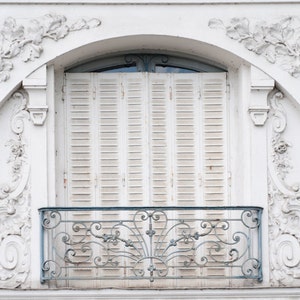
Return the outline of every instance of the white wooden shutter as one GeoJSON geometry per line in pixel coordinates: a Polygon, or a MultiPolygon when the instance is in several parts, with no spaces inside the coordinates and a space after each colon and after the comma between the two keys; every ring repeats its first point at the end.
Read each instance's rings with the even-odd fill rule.
{"type": "Polygon", "coordinates": [[[141,206],[149,204],[148,175],[148,132],[147,128],[148,122],[148,110],[147,83],[146,73],[133,73],[131,74],[122,74],[123,94],[124,97],[123,102],[124,103],[123,110],[124,121],[123,125],[124,131],[123,137],[125,137],[122,151],[124,154],[124,176],[126,190],[124,196],[126,200],[126,205],[131,206],[141,206]]]}
{"type": "MultiPolygon", "coordinates": [[[[171,205],[186,206],[221,206],[227,204],[226,159],[226,75],[222,73],[212,74],[148,74],[144,73],[120,74],[103,74],[67,74],[67,91],[66,95],[67,125],[68,191],[69,204],[73,206],[146,206],[150,205],[159,206],[171,205]]],[[[182,268],[177,275],[195,275],[199,270],[182,268]]],[[[213,268],[207,271],[207,275],[221,276],[226,270],[213,268]]],[[[194,211],[182,211],[177,216],[183,218],[194,217],[194,211]]],[[[111,212],[102,217],[108,220],[122,217],[116,212],[111,212]]],[[[222,218],[222,214],[207,213],[207,217],[222,218]]],[[[116,275],[113,270],[106,270],[107,274],[116,275]]],[[[221,250],[220,259],[224,258],[224,254],[221,250]]],[[[190,282],[183,283],[188,286],[190,282]]]]}
{"type": "Polygon", "coordinates": [[[212,74],[208,74],[203,75],[202,92],[202,97],[203,129],[203,139],[202,137],[204,169],[203,175],[204,185],[204,205],[213,206],[219,206],[226,205],[227,194],[226,189],[226,175],[227,177],[226,160],[227,155],[226,146],[227,137],[226,122],[226,74],[222,73],[212,74]]]}
{"type": "MultiPolygon", "coordinates": [[[[172,93],[174,133],[174,190],[175,204],[179,206],[192,206],[201,205],[200,192],[199,180],[201,168],[199,141],[200,127],[200,79],[199,74],[172,74],[172,93]]],[[[179,257],[177,264],[182,267],[178,271],[177,276],[194,276],[199,275],[199,268],[193,267],[186,268],[184,265],[185,257],[179,257]]],[[[182,219],[192,219],[196,217],[194,210],[178,211],[177,218],[182,219]]],[[[178,248],[185,253],[192,255],[192,251],[186,252],[192,245],[182,242],[178,244],[178,248]]],[[[184,226],[178,226],[177,235],[180,235],[188,229],[184,226]]],[[[186,279],[182,284],[188,286],[196,284],[186,279]]],[[[191,232],[195,232],[195,224],[191,224],[191,232]]]]}
{"type": "Polygon", "coordinates": [[[98,167],[98,196],[96,202],[97,206],[111,207],[121,205],[122,191],[122,135],[122,106],[121,97],[122,93],[121,88],[121,79],[113,73],[110,77],[105,74],[93,74],[97,78],[96,95],[96,101],[97,113],[96,117],[97,127],[95,129],[97,133],[97,141],[96,150],[98,154],[98,158],[95,163],[98,167]]]}
{"type": "MultiPolygon", "coordinates": [[[[66,157],[67,165],[66,171],[67,189],[67,206],[76,206],[87,207],[94,206],[95,200],[94,175],[96,170],[94,164],[95,160],[94,151],[94,133],[93,81],[92,74],[66,74],[66,95],[65,99],[66,105],[66,127],[67,149],[66,157]]],[[[85,211],[67,213],[66,218],[78,221],[95,219],[93,213],[85,211]]],[[[72,231],[72,224],[66,224],[66,232],[73,232],[72,242],[77,242],[83,239],[89,242],[89,237],[85,238],[86,232],[84,228],[79,226],[80,230],[72,231]]],[[[89,268],[77,268],[68,270],[68,276],[72,277],[83,276],[91,277],[95,275],[94,269],[89,268]]],[[[83,251],[79,242],[74,249],[77,255],[69,258],[73,261],[79,261],[86,260],[92,252],[88,251],[83,251]]],[[[87,281],[77,281],[74,286],[82,288],[95,286],[87,281]]],[[[75,283],[71,281],[66,285],[70,286],[75,283]]],[[[66,284],[61,282],[62,285],[66,284]]]]}
{"type": "Polygon", "coordinates": [[[73,206],[93,206],[95,199],[94,187],[93,183],[94,163],[93,149],[94,131],[92,122],[93,118],[93,82],[91,74],[66,74],[66,122],[67,154],[66,153],[67,166],[66,179],[68,183],[68,205],[73,206]]]}
{"type": "Polygon", "coordinates": [[[171,97],[170,76],[167,74],[149,74],[149,116],[149,144],[150,165],[149,172],[150,180],[149,184],[150,194],[150,205],[161,206],[171,205],[173,198],[173,194],[172,190],[173,180],[172,175],[173,171],[172,166],[173,157],[172,152],[172,133],[173,129],[171,117],[171,97]]]}
{"type": "Polygon", "coordinates": [[[67,74],[67,152],[66,157],[68,161],[69,203],[74,206],[82,206],[99,205],[103,206],[122,205],[121,200],[130,205],[207,205],[218,206],[226,204],[226,120],[225,116],[226,80],[224,73],[208,74],[149,74],[149,78],[144,74],[103,74],[94,74],[96,85],[93,84],[93,74],[67,74]],[[98,191],[95,195],[95,180],[98,181],[98,191]],[[202,181],[203,196],[199,195],[202,181]],[[100,202],[94,203],[96,197],[100,202]]]}
{"type": "MultiPolygon", "coordinates": [[[[226,74],[221,73],[217,74],[204,74],[202,84],[202,108],[203,128],[201,145],[203,145],[203,195],[204,201],[203,205],[210,206],[223,206],[227,204],[227,175],[226,158],[227,154],[226,147],[227,135],[226,124],[226,74]]],[[[228,270],[221,268],[214,267],[206,269],[206,275],[220,277],[224,276],[228,270]]],[[[206,211],[206,217],[214,219],[221,219],[226,217],[226,212],[206,211]]],[[[222,261],[227,260],[225,248],[218,251],[213,252],[215,259],[222,261]]],[[[219,238],[226,240],[224,230],[216,228],[216,230],[220,237],[208,236],[208,240],[214,240],[218,241],[219,238]]],[[[212,284],[222,286],[225,284],[225,280],[217,280],[212,284]]],[[[208,285],[213,282],[208,280],[206,284],[208,285]]],[[[209,255],[208,250],[205,255],[209,255]]]]}
{"type": "Polygon", "coordinates": [[[174,165],[174,178],[176,205],[183,206],[188,206],[201,205],[199,202],[199,180],[201,169],[199,141],[200,127],[200,81],[199,74],[173,74],[173,102],[174,110],[173,114],[174,122],[174,152],[175,156],[174,165]]]}

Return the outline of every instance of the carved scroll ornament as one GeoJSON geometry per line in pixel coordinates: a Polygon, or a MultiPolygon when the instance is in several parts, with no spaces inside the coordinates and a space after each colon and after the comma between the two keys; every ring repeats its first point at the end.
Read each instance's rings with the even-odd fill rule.
{"type": "Polygon", "coordinates": [[[25,94],[21,91],[14,94],[10,100],[16,102],[16,106],[11,121],[11,127],[14,137],[7,142],[6,146],[10,148],[10,156],[7,162],[11,168],[11,179],[6,183],[0,185],[0,288],[15,288],[21,286],[25,286],[26,278],[28,277],[30,260],[29,249],[30,229],[31,225],[30,220],[30,216],[29,165],[26,153],[26,144],[23,137],[24,127],[26,121],[29,117],[26,107],[27,100],[25,94]]]}
{"type": "Polygon", "coordinates": [[[223,29],[228,37],[241,43],[245,46],[246,49],[264,57],[271,63],[279,65],[293,76],[299,79],[300,75],[300,22],[298,18],[294,17],[288,17],[276,22],[269,24],[265,22],[261,22],[254,24],[250,24],[250,21],[246,18],[232,18],[229,23],[225,25],[220,19],[211,19],[208,24],[210,28],[218,29],[219,28],[223,29]]]}
{"type": "Polygon", "coordinates": [[[273,285],[277,286],[298,285],[300,277],[300,187],[299,183],[288,184],[287,177],[292,167],[291,159],[289,153],[289,148],[293,146],[290,142],[286,141],[284,134],[287,124],[286,115],[282,103],[284,97],[281,92],[275,91],[270,99],[271,113],[270,111],[272,123],[270,128],[271,142],[271,152],[269,164],[269,210],[270,248],[271,280],[273,285]]]}
{"type": "Polygon", "coordinates": [[[2,27],[0,30],[0,82],[7,81],[10,77],[10,72],[14,67],[12,59],[16,57],[21,56],[24,62],[32,61],[40,57],[44,49],[42,44],[43,44],[44,39],[48,38],[56,41],[60,40],[67,36],[72,32],[97,27],[101,24],[100,20],[94,18],[89,20],[80,19],[73,23],[69,24],[66,17],[62,15],[49,14],[37,19],[32,19],[27,26],[17,24],[17,22],[14,18],[10,17],[5,20],[2,27]]]}

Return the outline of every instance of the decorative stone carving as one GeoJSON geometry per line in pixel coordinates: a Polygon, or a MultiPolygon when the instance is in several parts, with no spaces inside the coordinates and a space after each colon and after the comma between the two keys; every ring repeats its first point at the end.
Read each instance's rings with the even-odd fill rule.
{"type": "Polygon", "coordinates": [[[30,113],[30,117],[34,125],[43,125],[46,119],[48,108],[48,106],[28,106],[28,109],[30,113]]]}
{"type": "Polygon", "coordinates": [[[300,192],[299,183],[289,184],[286,179],[292,167],[288,149],[293,145],[285,140],[284,134],[287,123],[284,108],[280,102],[285,98],[282,93],[275,91],[270,99],[270,103],[271,109],[270,113],[272,122],[270,130],[271,136],[271,152],[269,164],[269,209],[270,249],[271,281],[273,285],[281,286],[292,285],[298,285],[300,277],[300,192]]]}
{"type": "Polygon", "coordinates": [[[0,185],[0,288],[15,288],[21,286],[26,287],[25,282],[29,272],[30,255],[29,254],[30,224],[30,207],[29,203],[30,199],[29,186],[29,165],[26,153],[26,145],[23,136],[25,121],[29,119],[29,115],[26,109],[27,100],[24,92],[20,91],[14,94],[10,100],[18,102],[11,120],[11,129],[15,137],[9,140],[6,145],[10,148],[10,156],[7,163],[11,165],[11,180],[7,183],[0,185]]]}
{"type": "Polygon", "coordinates": [[[257,107],[251,106],[253,107],[249,107],[248,111],[249,111],[250,116],[255,126],[263,126],[265,123],[268,115],[269,107],[263,107],[255,106],[257,107]]]}
{"type": "Polygon", "coordinates": [[[100,20],[94,18],[89,20],[80,19],[73,23],[68,24],[66,17],[62,15],[48,14],[38,19],[34,19],[30,20],[29,25],[25,27],[24,25],[19,25],[15,19],[11,17],[5,20],[2,28],[0,28],[0,82],[7,81],[10,76],[10,72],[14,66],[11,60],[16,57],[21,56],[24,62],[32,61],[40,57],[43,51],[43,40],[47,38],[57,41],[67,36],[72,32],[96,27],[101,24],[100,20]]]}
{"type": "Polygon", "coordinates": [[[300,77],[300,33],[299,29],[300,23],[298,18],[294,17],[288,17],[276,22],[269,24],[263,21],[255,24],[251,26],[250,21],[246,18],[232,18],[227,26],[219,19],[211,19],[208,24],[210,28],[220,28],[224,29],[228,37],[241,43],[250,51],[263,56],[271,63],[280,65],[285,70],[295,77],[300,77]]]}

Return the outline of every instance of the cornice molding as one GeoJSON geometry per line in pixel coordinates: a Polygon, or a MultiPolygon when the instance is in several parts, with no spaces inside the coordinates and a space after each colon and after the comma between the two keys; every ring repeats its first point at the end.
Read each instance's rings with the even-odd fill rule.
{"type": "Polygon", "coordinates": [[[244,45],[246,49],[256,54],[265,58],[269,63],[279,65],[284,70],[294,77],[300,78],[300,18],[290,16],[273,23],[268,23],[263,21],[252,24],[250,19],[244,18],[233,18],[225,24],[221,19],[211,19],[208,24],[209,27],[213,29],[223,29],[228,37],[244,45]]]}
{"type": "Polygon", "coordinates": [[[6,82],[10,77],[10,72],[14,67],[12,60],[17,57],[21,57],[24,62],[34,61],[39,58],[44,50],[43,43],[45,39],[51,39],[55,41],[58,41],[64,38],[73,32],[97,27],[101,24],[100,20],[94,18],[89,20],[81,19],[71,23],[67,19],[64,15],[49,14],[37,19],[31,19],[27,25],[20,25],[14,18],[10,17],[5,20],[2,27],[0,30],[0,82],[6,82]]]}
{"type": "Polygon", "coordinates": [[[285,4],[300,4],[300,0],[185,0],[187,1],[181,0],[85,0],[87,1],[79,0],[60,0],[62,1],[54,0],[9,0],[0,0],[0,4],[21,4],[25,5],[40,4],[55,4],[59,5],[72,4],[100,4],[104,5],[111,4],[113,5],[118,4],[122,5],[126,4],[130,5],[135,4],[155,4],[162,5],[166,4],[169,5],[173,4],[178,5],[178,4],[187,5],[202,5],[221,4],[219,5],[227,4],[231,5],[264,4],[285,4]]]}

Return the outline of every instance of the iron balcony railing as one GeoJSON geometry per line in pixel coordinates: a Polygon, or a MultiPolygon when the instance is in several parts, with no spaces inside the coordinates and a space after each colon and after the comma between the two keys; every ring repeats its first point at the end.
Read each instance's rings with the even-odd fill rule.
{"type": "Polygon", "coordinates": [[[118,207],[110,208],[53,207],[39,209],[41,221],[41,281],[62,280],[111,280],[118,279],[135,280],[146,279],[151,282],[163,279],[249,279],[262,280],[261,233],[261,222],[262,208],[258,207],[118,207]]]}

